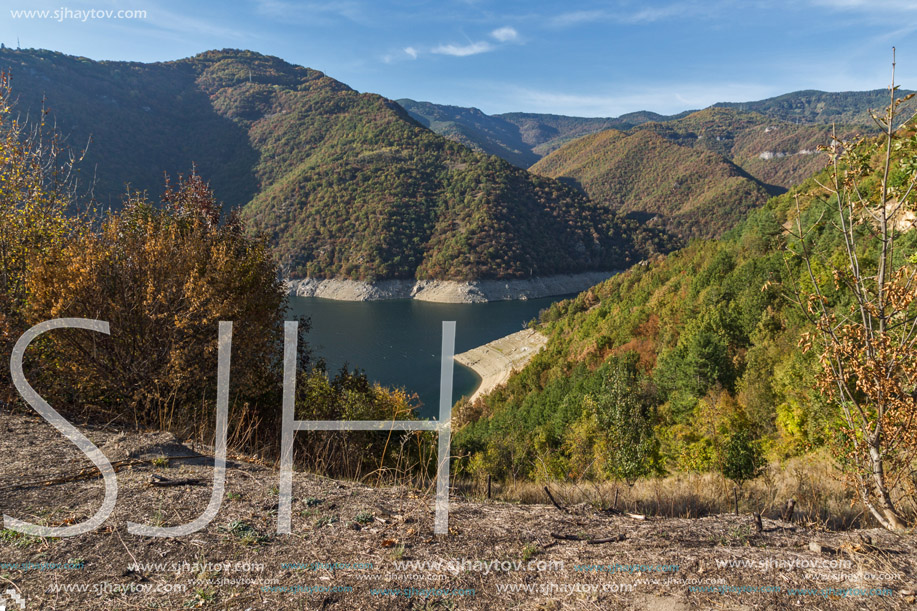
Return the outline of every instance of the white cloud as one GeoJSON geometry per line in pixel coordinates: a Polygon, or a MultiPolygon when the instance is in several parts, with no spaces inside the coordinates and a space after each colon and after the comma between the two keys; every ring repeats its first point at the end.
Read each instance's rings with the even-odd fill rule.
{"type": "Polygon", "coordinates": [[[498,41],[503,42],[515,41],[518,37],[518,33],[513,27],[505,26],[500,28],[496,29],[491,32],[491,36],[498,41]]]}
{"type": "Polygon", "coordinates": [[[600,10],[595,10],[587,11],[581,10],[561,14],[554,17],[550,20],[551,25],[559,27],[566,27],[576,25],[583,23],[593,22],[603,20],[607,18],[607,13],[600,10]]]}
{"type": "MultiPolygon", "coordinates": [[[[678,2],[663,6],[643,8],[639,10],[629,11],[600,9],[590,10],[579,10],[562,13],[548,19],[548,25],[560,28],[574,26],[587,23],[610,22],[624,24],[634,24],[651,23],[668,19],[693,15],[705,15],[716,14],[721,3],[717,0],[708,0],[702,3],[690,2],[678,2]]],[[[823,0],[829,2],[865,2],[870,0],[823,0]]],[[[817,2],[822,0],[811,0],[817,2]]]]}
{"type": "MultiPolygon", "coordinates": [[[[243,44],[252,38],[251,34],[243,30],[237,30],[220,26],[210,19],[198,19],[183,13],[174,13],[154,5],[148,12],[148,17],[141,22],[172,34],[186,35],[191,34],[198,34],[221,37],[226,40],[237,41],[243,44]]],[[[151,5],[147,4],[145,8],[151,5]]]]}
{"type": "Polygon", "coordinates": [[[403,48],[404,53],[413,59],[416,59],[418,56],[418,52],[414,47],[410,46],[403,48]]]}
{"type": "Polygon", "coordinates": [[[666,7],[650,8],[646,8],[636,12],[621,16],[621,20],[627,23],[648,23],[681,16],[693,12],[693,7],[686,5],[673,5],[666,7]]]}
{"type": "Polygon", "coordinates": [[[289,0],[255,0],[258,12],[270,18],[280,21],[302,24],[319,25],[328,25],[342,19],[365,24],[370,22],[366,9],[358,0],[336,0],[330,1],[304,2],[289,0]]]}
{"type": "MultiPolygon", "coordinates": [[[[470,41],[466,44],[441,44],[429,50],[434,54],[447,55],[457,57],[463,57],[475,55],[492,51],[496,49],[500,46],[485,40],[483,41],[470,41]]],[[[490,31],[490,36],[499,43],[509,43],[518,40],[519,34],[515,28],[508,26],[504,26],[490,31]]],[[[405,52],[416,58],[417,51],[410,47],[405,49],[405,52]]]]}
{"type": "Polygon", "coordinates": [[[432,52],[436,54],[447,55],[458,57],[464,57],[492,51],[495,47],[485,40],[480,42],[473,42],[466,45],[458,45],[450,44],[440,45],[432,49],[432,52]]]}
{"type": "Polygon", "coordinates": [[[879,11],[883,9],[888,10],[913,11],[917,9],[917,4],[910,0],[813,0],[813,5],[840,10],[858,10],[879,11]]]}

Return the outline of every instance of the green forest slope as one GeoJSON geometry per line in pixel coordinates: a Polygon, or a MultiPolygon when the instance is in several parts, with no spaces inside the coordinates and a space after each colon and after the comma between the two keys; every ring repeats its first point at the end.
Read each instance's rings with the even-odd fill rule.
{"type": "Polygon", "coordinates": [[[655,113],[645,112],[632,113],[616,118],[588,118],[559,115],[521,112],[492,115],[488,115],[477,109],[403,99],[398,99],[398,104],[405,108],[414,119],[435,132],[479,151],[496,155],[522,168],[528,168],[545,155],[574,139],[608,129],[626,130],[649,121],[663,121],[669,118],[655,113]]]}
{"type": "MultiPolygon", "coordinates": [[[[835,123],[848,124],[871,129],[876,128],[868,110],[880,110],[889,104],[889,92],[885,88],[867,91],[829,92],[814,90],[802,90],[758,101],[739,103],[718,102],[715,106],[759,113],[772,118],[790,122],[831,124],[835,123]]],[[[908,119],[913,113],[917,103],[911,102],[902,107],[901,120],[908,119]]],[[[902,97],[912,92],[899,88],[898,95],[902,97]]]]}
{"type": "MultiPolygon", "coordinates": [[[[546,348],[502,387],[472,404],[459,406],[456,441],[466,469],[506,476],[539,478],[625,477],[636,472],[715,469],[722,444],[739,430],[758,438],[771,457],[786,457],[822,446],[835,428],[837,415],[816,390],[817,354],[803,352],[798,343],[810,325],[788,298],[792,286],[808,282],[800,257],[791,252],[787,228],[795,217],[795,196],[803,205],[802,226],[811,226],[834,205],[820,199],[821,189],[812,178],[788,193],[771,199],[719,240],[696,240],[683,249],[635,267],[541,313],[540,329],[550,337],[546,348]],[[619,448],[639,449],[623,456],[619,448]]],[[[819,261],[831,262],[841,251],[840,235],[823,221],[810,232],[811,249],[819,261]]],[[[897,184],[913,171],[917,140],[909,138],[897,144],[890,184],[897,184]]],[[[900,235],[896,250],[905,258],[917,251],[917,232],[909,231],[900,235]]],[[[831,278],[828,266],[819,262],[814,271],[827,285],[831,278]]],[[[860,188],[874,189],[875,176],[860,188]]]]}
{"type": "Polygon", "coordinates": [[[532,167],[532,172],[556,178],[571,179],[595,201],[602,202],[642,220],[648,220],[684,237],[715,237],[734,226],[749,210],[764,203],[770,195],[766,187],[718,153],[680,146],[650,130],[639,129],[632,134],[611,130],[578,139],[551,153],[532,167]]]}
{"type": "Polygon", "coordinates": [[[12,71],[18,111],[35,116],[42,108],[75,148],[92,140],[82,165],[83,185],[94,184],[95,199],[104,206],[117,206],[127,187],[159,194],[165,174],[188,173],[196,163],[198,173],[209,180],[218,198],[241,208],[249,226],[268,235],[286,275],[359,279],[408,278],[464,279],[529,277],[581,271],[620,269],[668,247],[670,240],[650,229],[642,229],[556,180],[533,176],[499,158],[469,150],[417,124],[399,105],[375,94],[361,94],[322,73],[252,52],[231,50],[206,52],[188,59],[164,63],[98,62],[46,50],[0,50],[0,69],[12,71]]]}
{"type": "MultiPolygon", "coordinates": [[[[764,139],[753,137],[754,143],[768,146],[754,151],[754,155],[769,151],[776,154],[772,159],[812,149],[810,140],[814,137],[821,141],[829,126],[835,123],[856,131],[875,132],[875,126],[869,114],[870,109],[884,108],[888,103],[887,89],[855,92],[798,91],[758,101],[735,103],[717,103],[673,130],[661,134],[691,140],[700,139],[700,145],[725,155],[766,183],[788,187],[810,175],[813,167],[795,167],[805,162],[769,164],[782,169],[783,164],[789,166],[788,170],[774,172],[773,167],[747,167],[742,154],[753,152],[735,140],[736,127],[745,128],[754,127],[774,136],[764,139]],[[712,117],[727,123],[714,126],[702,124],[712,117]],[[717,135],[727,136],[728,144],[713,144],[717,135]],[[739,145],[736,159],[729,153],[734,143],[739,145]],[[708,131],[714,141],[705,142],[702,137],[708,131]],[[712,133],[711,126],[726,133],[712,133]],[[719,114],[716,109],[734,111],[719,114]]],[[[648,124],[675,122],[695,113],[691,110],[668,116],[648,111],[631,112],[618,117],[592,118],[521,112],[488,115],[476,109],[402,99],[398,101],[415,119],[437,132],[478,150],[498,155],[521,167],[528,167],[540,158],[573,139],[608,129],[627,131],[648,124]]],[[[902,119],[913,113],[917,104],[911,101],[903,109],[902,119]]],[[[898,90],[902,96],[909,92],[898,90]]]]}

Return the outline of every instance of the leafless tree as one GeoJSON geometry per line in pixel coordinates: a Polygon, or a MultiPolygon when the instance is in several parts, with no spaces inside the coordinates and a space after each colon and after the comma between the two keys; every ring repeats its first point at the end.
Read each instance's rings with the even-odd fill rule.
{"type": "Polygon", "coordinates": [[[796,231],[791,231],[792,245],[804,263],[806,281],[792,287],[793,299],[817,330],[802,337],[803,349],[818,349],[822,368],[817,386],[839,406],[841,424],[837,431],[837,457],[864,507],[885,529],[904,530],[906,522],[901,499],[914,498],[914,469],[917,456],[917,288],[917,254],[905,252],[900,244],[902,233],[913,227],[917,176],[917,138],[909,120],[897,126],[899,106],[915,94],[898,99],[893,58],[890,103],[883,114],[871,113],[883,134],[878,138],[841,142],[835,137],[826,149],[830,157],[829,179],[819,182],[826,196],[816,200],[825,210],[815,223],[804,223],[803,207],[796,198],[796,231]],[[819,231],[835,232],[842,242],[842,257],[813,248],[819,231]]]}

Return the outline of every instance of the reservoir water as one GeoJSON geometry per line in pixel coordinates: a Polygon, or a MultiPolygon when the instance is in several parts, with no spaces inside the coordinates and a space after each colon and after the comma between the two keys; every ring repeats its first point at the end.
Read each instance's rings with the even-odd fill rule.
{"type": "MultiPolygon", "coordinates": [[[[311,317],[312,327],[306,338],[314,357],[324,357],[329,375],[334,374],[344,365],[364,371],[370,380],[391,387],[401,387],[418,395],[422,403],[420,415],[424,417],[436,417],[438,413],[442,321],[456,321],[455,354],[460,353],[520,330],[543,309],[566,296],[554,296],[549,298],[469,304],[445,304],[411,300],[356,302],[297,297],[290,297],[291,314],[311,317]]],[[[453,402],[472,393],[481,380],[472,370],[454,363],[453,402]]]]}

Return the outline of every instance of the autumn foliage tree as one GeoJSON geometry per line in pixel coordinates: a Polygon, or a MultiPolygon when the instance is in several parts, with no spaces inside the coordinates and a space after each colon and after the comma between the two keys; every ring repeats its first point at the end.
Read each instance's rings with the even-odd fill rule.
{"type": "Polygon", "coordinates": [[[830,180],[821,184],[827,196],[820,202],[825,212],[821,218],[807,226],[800,220],[803,216],[798,200],[795,246],[807,269],[808,284],[795,287],[795,301],[817,329],[801,338],[805,349],[818,349],[822,368],[818,387],[839,406],[837,455],[864,507],[885,529],[904,530],[906,521],[900,506],[902,497],[914,494],[913,474],[917,453],[917,256],[900,248],[902,232],[912,228],[917,180],[917,137],[909,120],[899,126],[898,107],[914,94],[898,100],[893,78],[889,105],[883,115],[873,115],[884,134],[876,141],[835,142],[828,149],[831,162],[830,180]],[[842,244],[843,257],[825,261],[811,246],[812,236],[817,230],[833,232],[842,244]]]}
{"type": "MultiPolygon", "coordinates": [[[[0,354],[8,354],[13,344],[25,327],[24,313],[28,302],[26,280],[30,269],[52,253],[63,239],[84,229],[84,224],[74,208],[76,185],[74,178],[78,159],[63,145],[59,136],[44,129],[44,111],[34,121],[20,120],[15,113],[11,97],[9,73],[0,73],[0,354]]],[[[0,368],[0,401],[9,402],[9,393],[12,388],[8,368],[0,368]]]]}
{"type": "MultiPolygon", "coordinates": [[[[167,182],[161,207],[138,195],[129,197],[121,211],[108,214],[96,231],[85,231],[62,241],[60,247],[33,267],[27,278],[29,324],[61,317],[81,317],[109,321],[110,336],[73,329],[56,330],[35,347],[39,365],[29,374],[40,382],[42,394],[65,413],[79,413],[87,418],[168,430],[210,441],[214,430],[217,363],[217,322],[233,321],[229,418],[230,444],[270,456],[278,451],[283,330],[288,298],[276,264],[263,238],[250,236],[234,213],[225,217],[204,179],[194,173],[172,185],[167,182]]],[[[311,361],[305,341],[301,337],[296,406],[297,419],[406,419],[414,417],[415,398],[399,390],[392,391],[369,383],[364,375],[344,370],[331,378],[311,361]]],[[[430,440],[408,436],[409,445],[376,433],[338,432],[297,436],[297,457],[300,463],[333,475],[357,477],[373,472],[391,474],[391,470],[426,471],[430,440]]]]}
{"type": "Polygon", "coordinates": [[[217,322],[233,321],[232,386],[251,399],[269,391],[271,365],[276,361],[287,296],[265,242],[245,234],[235,215],[223,220],[221,209],[203,179],[194,173],[173,186],[167,184],[160,208],[138,195],[129,197],[122,211],[109,214],[97,231],[87,231],[64,241],[54,254],[39,262],[28,278],[29,320],[34,323],[53,318],[80,317],[109,321],[111,336],[78,330],[63,330],[48,336],[52,345],[43,361],[44,383],[62,405],[81,405],[99,415],[162,428],[179,428],[209,422],[216,375],[217,322]]]}

